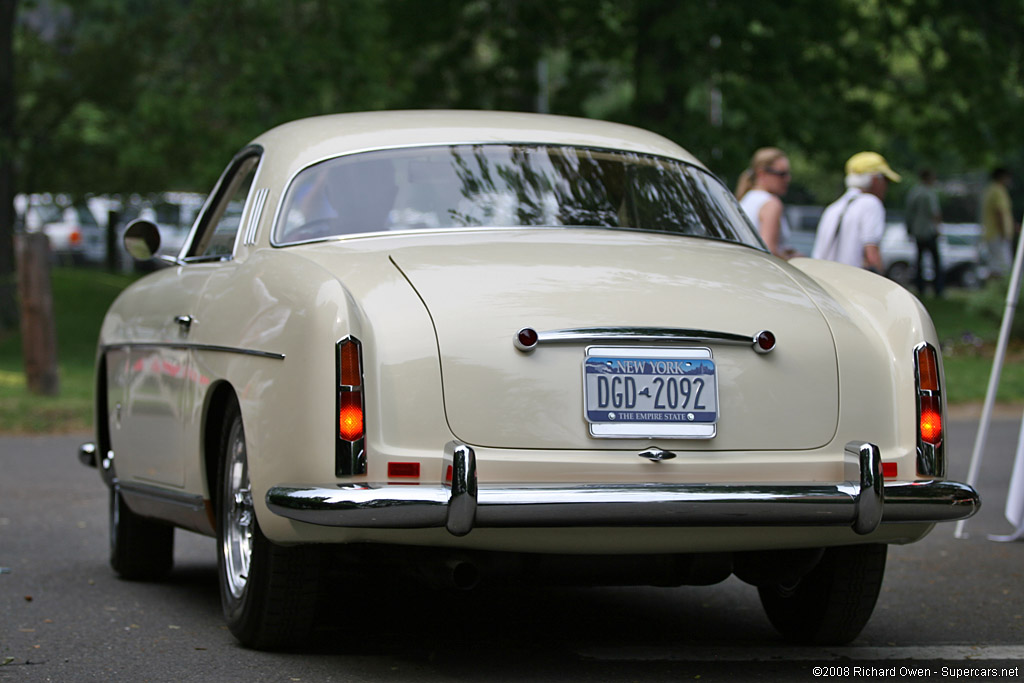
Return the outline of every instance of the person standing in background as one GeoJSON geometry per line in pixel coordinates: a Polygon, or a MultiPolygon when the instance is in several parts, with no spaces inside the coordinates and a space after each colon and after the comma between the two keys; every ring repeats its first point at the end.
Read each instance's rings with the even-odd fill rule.
{"type": "Polygon", "coordinates": [[[981,219],[984,230],[984,239],[990,267],[996,275],[1003,275],[1008,272],[1013,260],[1012,252],[1015,232],[1009,188],[1012,184],[1012,176],[1008,169],[999,166],[991,173],[991,182],[983,194],[981,208],[981,219]]]}
{"type": "Polygon", "coordinates": [[[735,191],[742,207],[759,232],[766,245],[774,255],[787,259],[799,254],[789,246],[790,228],[784,214],[784,206],[781,198],[787,192],[791,176],[789,160],[782,150],[772,147],[765,147],[756,151],[747,169],[741,175],[735,191]]]}
{"type": "Polygon", "coordinates": [[[885,228],[885,209],[882,201],[887,193],[889,181],[899,182],[901,177],[891,169],[884,158],[878,153],[866,151],[853,155],[846,163],[845,193],[825,209],[819,223],[812,257],[831,260],[881,273],[883,268],[879,247],[885,228]]]}
{"type": "Polygon", "coordinates": [[[916,241],[917,253],[916,285],[919,295],[923,296],[925,291],[924,264],[924,253],[931,254],[934,271],[933,287],[936,297],[942,297],[944,287],[944,274],[939,251],[939,227],[941,223],[941,214],[938,196],[934,188],[936,177],[932,169],[922,169],[919,174],[920,183],[909,191],[906,201],[905,220],[908,234],[916,241]]]}

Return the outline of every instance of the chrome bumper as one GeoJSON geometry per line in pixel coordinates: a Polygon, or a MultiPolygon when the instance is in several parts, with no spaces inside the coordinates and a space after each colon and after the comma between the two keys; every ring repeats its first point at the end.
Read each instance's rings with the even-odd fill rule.
{"type": "Polygon", "coordinates": [[[962,483],[935,480],[884,484],[881,473],[881,456],[877,445],[853,441],[846,446],[848,482],[804,484],[756,483],[734,484],[478,484],[474,449],[463,444],[450,443],[445,454],[452,459],[453,479],[451,485],[421,486],[351,483],[327,487],[288,485],[275,486],[269,490],[265,499],[271,511],[286,518],[326,526],[400,529],[446,527],[451,534],[461,537],[475,528],[587,527],[697,527],[846,526],[863,535],[873,532],[883,522],[934,522],[967,519],[981,507],[977,491],[962,483]]]}

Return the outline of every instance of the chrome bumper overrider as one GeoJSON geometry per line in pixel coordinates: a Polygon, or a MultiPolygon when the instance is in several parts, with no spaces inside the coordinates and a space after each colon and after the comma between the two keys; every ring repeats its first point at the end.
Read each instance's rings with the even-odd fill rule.
{"type": "Polygon", "coordinates": [[[884,484],[881,474],[881,456],[877,445],[853,441],[846,446],[848,482],[799,484],[766,483],[710,484],[642,483],[624,484],[477,484],[475,454],[470,446],[453,442],[446,447],[446,456],[452,459],[453,477],[452,485],[402,485],[351,483],[328,486],[281,485],[269,489],[265,502],[273,513],[302,522],[338,527],[403,529],[442,527],[459,537],[476,528],[583,527],[663,527],[848,526],[859,534],[870,534],[883,522],[911,522],[926,523],[967,519],[980,508],[980,498],[972,487],[957,482],[933,480],[884,484]]]}

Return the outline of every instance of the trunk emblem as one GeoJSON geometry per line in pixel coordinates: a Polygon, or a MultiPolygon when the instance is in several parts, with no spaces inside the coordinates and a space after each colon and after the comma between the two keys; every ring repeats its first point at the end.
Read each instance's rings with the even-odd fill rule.
{"type": "Polygon", "coordinates": [[[658,448],[650,448],[638,454],[641,457],[646,458],[653,462],[659,462],[676,458],[677,456],[674,452],[668,451],[658,448]]]}

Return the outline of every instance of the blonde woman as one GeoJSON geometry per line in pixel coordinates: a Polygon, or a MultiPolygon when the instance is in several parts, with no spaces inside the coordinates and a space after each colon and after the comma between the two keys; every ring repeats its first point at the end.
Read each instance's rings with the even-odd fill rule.
{"type": "Polygon", "coordinates": [[[764,241],[774,255],[787,259],[799,254],[789,246],[790,229],[784,214],[784,207],[781,197],[787,192],[791,176],[789,160],[781,149],[766,146],[756,151],[748,167],[740,177],[736,191],[736,195],[745,211],[761,235],[764,241]]]}

